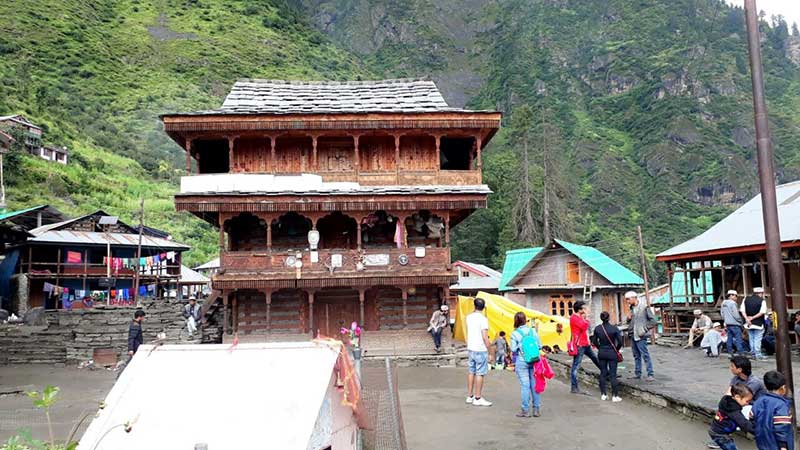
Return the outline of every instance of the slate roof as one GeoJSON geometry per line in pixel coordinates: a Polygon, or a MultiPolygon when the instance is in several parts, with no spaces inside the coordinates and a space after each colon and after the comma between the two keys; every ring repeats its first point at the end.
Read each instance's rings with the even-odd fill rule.
{"type": "MultiPolygon", "coordinates": [[[[76,244],[81,245],[106,245],[108,241],[113,246],[119,246],[136,247],[138,244],[138,234],[123,233],[113,233],[95,232],[64,230],[50,230],[35,234],[34,238],[28,240],[28,242],[53,244],[72,245],[76,244]]],[[[155,248],[165,250],[173,250],[182,251],[189,250],[189,246],[165,239],[144,235],[143,234],[141,244],[143,248],[155,248]]]]}
{"type": "MultiPolygon", "coordinates": [[[[625,267],[596,248],[576,244],[556,239],[552,243],[554,243],[570,252],[613,284],[618,285],[643,285],[643,279],[625,267]]],[[[514,290],[512,282],[536,264],[537,257],[545,258],[546,252],[542,252],[542,247],[513,250],[506,253],[506,259],[499,288],[502,291],[514,290]]]]}
{"type": "Polygon", "coordinates": [[[205,284],[210,282],[210,278],[209,278],[204,275],[193,270],[185,265],[181,265],[181,273],[180,278],[178,282],[180,284],[205,284]]]}
{"type": "Polygon", "coordinates": [[[216,269],[220,268],[220,258],[218,257],[194,268],[195,271],[212,269],[216,269]]]}
{"type": "MultiPolygon", "coordinates": [[[[765,245],[761,198],[759,194],[703,233],[693,238],[657,255],[658,260],[669,260],[681,255],[705,252],[715,250],[761,245],[765,245]]],[[[783,184],[776,187],[781,242],[796,242],[800,239],[800,185],[799,181],[783,184]]]]}
{"type": "Polygon", "coordinates": [[[244,79],[236,82],[220,108],[190,113],[178,113],[180,115],[255,114],[338,114],[456,112],[464,109],[449,107],[433,81],[425,79],[395,79],[372,81],[350,81],[346,82],[324,81],[297,81],[244,79]]]}

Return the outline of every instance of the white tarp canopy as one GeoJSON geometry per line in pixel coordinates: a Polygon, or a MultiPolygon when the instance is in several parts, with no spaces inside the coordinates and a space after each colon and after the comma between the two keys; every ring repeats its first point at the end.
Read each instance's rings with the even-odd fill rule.
{"type": "Polygon", "coordinates": [[[239,344],[231,352],[230,345],[164,345],[155,349],[150,345],[142,345],[106,398],[106,406],[92,422],[80,442],[79,450],[193,449],[196,443],[207,443],[209,450],[260,449],[306,450],[330,382],[339,350],[323,343],[302,343],[239,344]],[[132,423],[130,433],[124,430],[124,423],[132,423]]]}

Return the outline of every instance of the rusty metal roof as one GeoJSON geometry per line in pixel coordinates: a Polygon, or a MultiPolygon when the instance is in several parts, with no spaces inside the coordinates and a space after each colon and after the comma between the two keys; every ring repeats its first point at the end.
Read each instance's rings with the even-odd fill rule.
{"type": "MultiPolygon", "coordinates": [[[[106,245],[109,240],[112,246],[125,246],[134,247],[138,245],[139,236],[137,234],[117,233],[109,233],[107,242],[106,233],[98,232],[75,231],[69,230],[51,230],[42,233],[28,241],[35,243],[62,244],[99,245],[106,245]]],[[[189,246],[173,241],[161,238],[144,235],[142,235],[142,248],[155,248],[167,250],[176,250],[181,251],[190,250],[189,246]]]]}

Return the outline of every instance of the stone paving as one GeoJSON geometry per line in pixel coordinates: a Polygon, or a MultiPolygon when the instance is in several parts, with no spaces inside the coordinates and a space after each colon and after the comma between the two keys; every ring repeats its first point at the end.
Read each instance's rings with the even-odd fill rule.
{"type": "MultiPolygon", "coordinates": [[[[729,369],[729,356],[724,353],[717,358],[709,358],[700,349],[685,349],[650,345],[649,349],[653,360],[656,381],[652,382],[628,379],[634,372],[634,361],[630,348],[623,349],[624,361],[620,365],[618,372],[624,390],[635,393],[641,399],[660,406],[668,406],[690,416],[697,414],[708,416],[712,415],[732,376],[729,369]]],[[[775,356],[773,356],[764,361],[753,361],[753,374],[761,378],[765,372],[776,369],[775,356]]],[[[599,371],[590,360],[584,357],[581,367],[584,372],[592,375],[589,380],[594,382],[599,371]]],[[[564,367],[571,364],[571,357],[563,353],[558,355],[554,355],[552,359],[561,363],[564,367]]],[[[793,372],[795,380],[800,380],[800,360],[793,354],[793,372]]],[[[593,392],[598,388],[583,386],[585,390],[593,392]]]]}

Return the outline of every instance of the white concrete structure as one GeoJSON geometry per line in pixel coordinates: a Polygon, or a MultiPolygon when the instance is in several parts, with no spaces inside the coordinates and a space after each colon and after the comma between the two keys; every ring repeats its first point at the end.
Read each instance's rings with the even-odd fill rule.
{"type": "Polygon", "coordinates": [[[241,344],[233,348],[229,345],[142,345],[105,400],[106,406],[91,423],[79,444],[79,450],[194,449],[197,443],[206,443],[209,450],[264,449],[299,450],[355,450],[358,427],[354,410],[343,404],[343,389],[337,387],[336,363],[339,353],[338,345],[315,341],[302,343],[241,344]],[[125,424],[131,425],[127,433],[125,424]]]}

